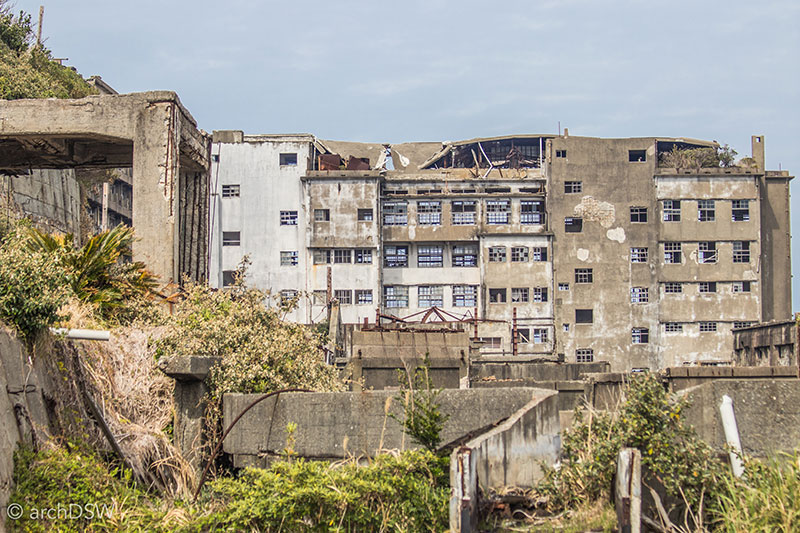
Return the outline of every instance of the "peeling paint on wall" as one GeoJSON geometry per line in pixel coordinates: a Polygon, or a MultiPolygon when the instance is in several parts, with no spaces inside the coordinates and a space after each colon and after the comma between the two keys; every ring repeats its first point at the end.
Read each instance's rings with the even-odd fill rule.
{"type": "Polygon", "coordinates": [[[616,227],[618,228],[609,229],[606,234],[607,238],[613,241],[619,242],[620,243],[624,243],[626,239],[626,235],[624,229],[621,227],[616,227]]]}
{"type": "Polygon", "coordinates": [[[611,203],[599,201],[590,196],[584,196],[579,204],[574,209],[574,214],[582,218],[587,221],[599,222],[602,227],[609,228],[615,223],[615,208],[611,203]]]}
{"type": "Polygon", "coordinates": [[[581,261],[587,261],[589,257],[589,250],[581,248],[580,247],[577,251],[577,258],[581,261]]]}

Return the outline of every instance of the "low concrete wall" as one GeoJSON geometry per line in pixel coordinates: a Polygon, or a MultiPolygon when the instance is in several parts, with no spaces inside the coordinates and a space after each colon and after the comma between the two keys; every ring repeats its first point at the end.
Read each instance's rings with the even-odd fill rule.
{"type": "MultiPolygon", "coordinates": [[[[254,407],[244,415],[225,440],[223,451],[234,456],[234,464],[238,467],[252,465],[266,465],[270,459],[282,453],[286,446],[287,424],[292,422],[297,425],[294,447],[296,453],[304,458],[337,459],[349,456],[374,455],[379,449],[407,449],[416,447],[404,434],[398,422],[386,413],[401,413],[402,407],[395,397],[398,393],[389,391],[333,393],[289,393],[269,398],[254,407]]],[[[439,397],[441,411],[449,416],[442,433],[442,444],[465,441],[499,424],[534,399],[538,400],[556,395],[553,391],[529,388],[510,388],[506,389],[450,389],[442,391],[439,397]]],[[[257,394],[226,394],[223,399],[223,415],[225,427],[252,402],[262,396],[257,394]]]]}
{"type": "Polygon", "coordinates": [[[756,366],[754,367],[672,367],[664,369],[662,373],[672,391],[678,391],[692,387],[714,380],[746,379],[750,380],[773,379],[796,379],[798,376],[796,367],[778,367],[756,366]]]}
{"type": "Polygon", "coordinates": [[[542,362],[536,358],[519,356],[483,356],[472,361],[470,369],[470,379],[473,383],[486,378],[502,380],[531,379],[537,381],[569,381],[580,380],[585,373],[593,373],[606,372],[611,368],[608,362],[579,363],[562,363],[542,362]]]}
{"type": "Polygon", "coordinates": [[[486,494],[489,490],[512,486],[525,488],[533,486],[543,476],[538,462],[543,461],[553,465],[558,458],[560,450],[560,430],[557,394],[552,392],[550,396],[534,398],[497,427],[471,440],[452,452],[450,476],[451,491],[450,508],[450,531],[475,531],[479,520],[478,505],[481,493],[486,494]]]}
{"type": "Polygon", "coordinates": [[[685,420],[695,428],[699,436],[722,452],[726,443],[719,408],[723,394],[732,398],[743,451],[748,454],[762,456],[781,451],[789,452],[800,445],[800,380],[796,379],[731,379],[711,381],[683,391],[693,403],[684,413],[685,420]]]}
{"type": "Polygon", "coordinates": [[[584,400],[590,391],[587,382],[581,380],[561,381],[538,381],[531,379],[515,379],[513,380],[484,380],[476,381],[471,383],[471,388],[495,388],[518,387],[529,387],[553,390],[558,392],[557,398],[559,411],[572,411],[575,407],[583,405],[584,400]]]}

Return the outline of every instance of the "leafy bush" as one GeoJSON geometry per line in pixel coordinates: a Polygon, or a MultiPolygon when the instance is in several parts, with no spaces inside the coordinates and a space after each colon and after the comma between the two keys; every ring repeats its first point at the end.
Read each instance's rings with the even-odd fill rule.
{"type": "Polygon", "coordinates": [[[446,531],[448,526],[449,462],[426,451],[408,451],[399,456],[380,455],[368,466],[360,466],[354,461],[334,465],[324,462],[299,460],[292,462],[277,462],[269,470],[247,469],[238,479],[224,478],[214,481],[202,503],[218,510],[195,521],[188,530],[250,531],[446,531]]]}
{"type": "Polygon", "coordinates": [[[441,432],[450,415],[442,415],[437,398],[442,390],[433,388],[430,376],[430,362],[426,353],[423,366],[415,369],[412,377],[411,372],[400,377],[401,390],[398,400],[404,406],[402,417],[394,414],[390,415],[401,424],[405,433],[410,436],[412,440],[432,453],[437,452],[441,439],[441,432]]]}
{"type": "Polygon", "coordinates": [[[33,33],[31,18],[30,14],[27,14],[22,11],[17,15],[13,15],[12,8],[6,0],[0,0],[0,41],[12,50],[18,52],[28,50],[33,33]]]}
{"type": "Polygon", "coordinates": [[[730,167],[734,165],[737,152],[727,145],[715,148],[708,147],[702,148],[680,149],[676,146],[669,152],[664,152],[659,155],[659,166],[673,168],[696,169],[707,168],[730,167]]]}

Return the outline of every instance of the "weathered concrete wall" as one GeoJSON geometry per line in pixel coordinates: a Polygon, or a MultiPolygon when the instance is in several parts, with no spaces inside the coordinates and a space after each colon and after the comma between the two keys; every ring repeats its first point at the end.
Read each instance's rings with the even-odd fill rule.
{"type": "MultiPolygon", "coordinates": [[[[372,455],[381,449],[407,449],[416,447],[403,433],[400,425],[387,413],[401,413],[401,406],[395,398],[397,392],[376,391],[344,393],[288,393],[267,399],[254,407],[244,415],[226,439],[223,448],[226,453],[234,455],[235,465],[264,464],[263,456],[268,459],[281,453],[286,446],[286,429],[289,422],[297,424],[294,448],[298,455],[305,457],[333,459],[356,455],[372,455]]],[[[552,391],[528,388],[511,389],[444,390],[439,397],[442,412],[450,416],[442,432],[442,443],[446,444],[478,434],[506,419],[533,399],[541,399],[555,395],[552,391]]],[[[223,400],[223,414],[226,425],[261,395],[227,394],[223,400]]]]}
{"type": "Polygon", "coordinates": [[[609,362],[599,361],[591,363],[544,363],[531,358],[519,357],[494,357],[484,356],[471,362],[470,379],[475,381],[492,376],[498,380],[523,379],[532,379],[538,381],[561,381],[578,380],[586,373],[595,373],[608,371],[610,367],[609,362]]]}
{"type": "Polygon", "coordinates": [[[722,452],[726,441],[719,410],[723,395],[731,396],[743,451],[747,454],[762,456],[772,454],[779,451],[790,452],[800,444],[800,379],[777,380],[773,379],[754,380],[750,379],[714,380],[682,391],[692,400],[692,406],[683,413],[685,420],[697,430],[699,436],[722,452]]]}
{"type": "Polygon", "coordinates": [[[29,174],[9,175],[0,174],[0,208],[13,210],[33,220],[38,226],[51,231],[67,232],[76,235],[80,234],[80,191],[73,169],[58,170],[52,169],[32,169],[29,174]],[[10,196],[13,206],[4,205],[10,196]]]}
{"type": "Polygon", "coordinates": [[[733,334],[733,358],[734,364],[742,366],[796,366],[798,362],[798,352],[800,346],[797,342],[797,325],[795,321],[789,320],[756,325],[750,327],[735,330],[733,334]]]}
{"type": "Polygon", "coordinates": [[[558,392],[557,401],[559,411],[571,411],[578,407],[583,405],[585,399],[590,396],[592,390],[585,381],[581,380],[565,381],[538,381],[533,379],[525,378],[524,379],[492,380],[475,381],[470,384],[470,388],[497,388],[520,387],[529,387],[553,390],[558,392]]]}
{"type": "Polygon", "coordinates": [[[713,380],[734,380],[743,379],[752,380],[793,379],[798,377],[797,369],[793,367],[672,367],[663,370],[662,374],[667,381],[670,391],[680,391],[713,380]]]}

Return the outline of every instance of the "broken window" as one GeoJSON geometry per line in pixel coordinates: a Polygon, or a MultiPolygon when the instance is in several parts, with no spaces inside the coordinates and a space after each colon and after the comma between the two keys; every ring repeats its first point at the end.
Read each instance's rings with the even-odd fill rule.
{"type": "Polygon", "coordinates": [[[648,303],[649,299],[649,287],[631,287],[631,303],[648,303]]]}
{"type": "Polygon", "coordinates": [[[408,286],[396,286],[384,286],[384,304],[386,308],[403,308],[408,307],[408,286]]]}
{"type": "Polygon", "coordinates": [[[298,211],[280,211],[280,225],[298,225],[298,211]]]}
{"type": "Polygon", "coordinates": [[[701,321],[699,326],[700,332],[716,332],[717,330],[717,322],[709,321],[701,321]]]}
{"type": "Polygon", "coordinates": [[[484,343],[483,348],[496,349],[500,349],[502,346],[502,339],[499,337],[481,337],[480,340],[484,343]]]}
{"type": "Polygon", "coordinates": [[[330,209],[314,209],[314,218],[315,222],[325,222],[330,221],[330,209]]]}
{"type": "Polygon", "coordinates": [[[680,242],[664,242],[664,259],[665,263],[670,264],[681,264],[682,260],[682,246],[680,242]]]}
{"type": "Polygon", "coordinates": [[[373,221],[373,209],[357,209],[357,221],[373,221]]]}
{"type": "Polygon", "coordinates": [[[699,285],[699,292],[702,293],[716,293],[716,282],[700,282],[699,285]]]}
{"type": "Polygon", "coordinates": [[[680,200],[663,200],[663,222],[681,222],[681,211],[680,200]]]}
{"type": "Polygon", "coordinates": [[[679,333],[683,331],[683,324],[676,322],[668,322],[664,324],[665,332],[670,333],[679,333]]]}
{"type": "Polygon", "coordinates": [[[452,267],[473,267],[477,266],[478,250],[478,245],[468,244],[470,245],[454,245],[452,249],[452,267]]]}
{"type": "Polygon", "coordinates": [[[489,262],[505,262],[506,258],[506,247],[502,246],[494,246],[489,248],[489,262]]]}
{"type": "Polygon", "coordinates": [[[391,268],[395,268],[408,267],[408,252],[409,248],[407,245],[401,246],[389,245],[384,248],[384,267],[391,268]]]}
{"type": "Polygon", "coordinates": [[[750,241],[733,241],[733,263],[750,263],[750,241]]]}
{"type": "Polygon", "coordinates": [[[222,185],[222,198],[236,198],[240,197],[240,185],[236,184],[231,184],[227,185],[222,185]]]}
{"type": "Polygon", "coordinates": [[[733,329],[738,329],[747,328],[753,325],[753,322],[743,321],[735,321],[733,324],[733,329]]]}
{"type": "Polygon", "coordinates": [[[570,233],[570,232],[575,233],[582,232],[583,220],[579,217],[565,217],[565,232],[570,233]]]}
{"type": "Polygon", "coordinates": [[[281,305],[286,305],[292,303],[297,299],[298,295],[298,291],[290,289],[285,289],[280,291],[280,301],[281,305]]]}
{"type": "Polygon", "coordinates": [[[422,268],[441,267],[443,266],[443,246],[439,245],[419,245],[417,249],[418,267],[422,268]]]}
{"type": "Polygon", "coordinates": [[[443,307],[443,286],[418,286],[418,307],[443,307]]]}
{"type": "Polygon", "coordinates": [[[682,282],[666,282],[664,285],[665,293],[669,294],[673,294],[682,293],[682,282]]]}
{"type": "Polygon", "coordinates": [[[575,323],[581,324],[582,323],[593,323],[593,309],[575,309],[575,323]]]}
{"type": "Polygon", "coordinates": [[[373,304],[373,295],[371,289],[355,289],[355,296],[356,304],[360,305],[369,304],[373,304]]]}
{"type": "Polygon", "coordinates": [[[355,249],[355,264],[372,264],[372,249],[355,249]]]}
{"type": "Polygon", "coordinates": [[[451,205],[452,217],[452,225],[474,225],[476,222],[476,201],[469,200],[471,201],[452,201],[451,205]]]}
{"type": "Polygon", "coordinates": [[[538,262],[547,261],[547,247],[532,247],[531,250],[531,261],[538,262]]]}
{"type": "Polygon", "coordinates": [[[331,261],[331,251],[327,249],[318,249],[313,251],[313,258],[314,264],[329,264],[331,261]]]}
{"type": "Polygon", "coordinates": [[[547,287],[533,287],[533,301],[537,303],[543,303],[548,301],[548,291],[547,287]]]}
{"type": "Polygon", "coordinates": [[[334,290],[334,297],[338,300],[340,304],[345,305],[352,304],[352,291],[348,289],[344,290],[334,290]]]}
{"type": "Polygon", "coordinates": [[[506,303],[507,299],[507,290],[504,288],[489,288],[489,303],[506,303]]]}
{"type": "Polygon", "coordinates": [[[529,253],[527,247],[511,247],[511,262],[528,262],[529,253]]]}
{"type": "Polygon", "coordinates": [[[739,281],[732,283],[732,293],[742,293],[751,291],[751,281],[739,281]]]}
{"type": "Polygon", "coordinates": [[[631,263],[646,263],[648,259],[648,247],[632,247],[630,250],[631,263]]]}
{"type": "Polygon", "coordinates": [[[473,307],[477,305],[477,286],[469,285],[453,285],[453,307],[473,307]]]}
{"type": "Polygon", "coordinates": [[[749,208],[749,200],[732,200],[732,221],[749,221],[750,217],[749,208]]]}
{"type": "Polygon", "coordinates": [[[222,275],[222,284],[223,288],[226,287],[230,287],[234,285],[236,277],[237,271],[235,270],[223,270],[222,275]]]}
{"type": "Polygon", "coordinates": [[[566,158],[567,156],[567,151],[565,150],[556,150],[556,158],[566,158]]]}
{"type": "Polygon", "coordinates": [[[533,328],[533,344],[544,344],[548,342],[548,330],[545,328],[533,328]]]}
{"type": "Polygon", "coordinates": [[[314,290],[312,294],[312,305],[326,305],[327,301],[327,290],[314,290]]]}
{"type": "Polygon", "coordinates": [[[383,226],[392,226],[396,225],[403,226],[407,225],[407,202],[403,201],[385,201],[383,204],[383,226]]]}
{"type": "Polygon", "coordinates": [[[510,215],[510,200],[486,200],[487,218],[487,224],[508,224],[510,215]]]}
{"type": "Polygon", "coordinates": [[[643,328],[632,328],[632,344],[645,344],[649,343],[649,332],[648,328],[643,328]]]}
{"type": "Polygon", "coordinates": [[[565,194],[578,193],[582,193],[582,181],[565,181],[565,194]]]}
{"type": "Polygon", "coordinates": [[[294,266],[298,265],[298,251],[280,251],[280,266],[294,266]]]}
{"type": "Polygon", "coordinates": [[[333,256],[335,264],[343,264],[347,263],[348,264],[352,262],[352,250],[348,249],[335,249],[333,256]]]}
{"type": "Polygon", "coordinates": [[[588,363],[593,362],[594,358],[594,354],[593,349],[587,349],[576,349],[576,362],[581,363],[588,363]]]}
{"type": "Polygon", "coordinates": [[[576,268],[575,271],[575,283],[593,283],[593,269],[589,268],[576,268]]]}
{"type": "Polygon", "coordinates": [[[521,200],[520,204],[521,214],[521,224],[544,224],[544,202],[539,200],[521,200]]]}
{"type": "Polygon", "coordinates": [[[280,166],[297,166],[297,153],[280,153],[279,158],[279,162],[280,166]]]}
{"type": "Polygon", "coordinates": [[[558,290],[561,291],[569,291],[569,283],[558,283],[558,290]]]}
{"type": "Polygon", "coordinates": [[[570,330],[570,324],[568,323],[562,323],[562,330],[565,332],[569,332],[570,330]]]}
{"type": "Polygon", "coordinates": [[[717,262],[717,257],[716,243],[712,241],[705,242],[698,242],[699,262],[703,264],[711,264],[717,262]]]}
{"type": "Polygon", "coordinates": [[[715,200],[698,200],[698,221],[702,222],[715,221],[715,200]]]}
{"type": "Polygon", "coordinates": [[[629,162],[646,162],[646,150],[629,150],[629,162]]]}
{"type": "Polygon", "coordinates": [[[511,301],[515,303],[527,303],[529,300],[529,288],[511,288],[511,301]]]}
{"type": "Polygon", "coordinates": [[[516,331],[519,344],[529,344],[531,339],[530,334],[530,328],[517,328],[516,331]]]}
{"type": "Polygon", "coordinates": [[[423,225],[441,225],[441,201],[417,201],[417,216],[418,224],[423,225]]]}
{"type": "Polygon", "coordinates": [[[234,232],[223,232],[223,237],[222,246],[240,246],[240,234],[239,230],[234,232]]]}
{"type": "Polygon", "coordinates": [[[630,223],[645,223],[648,221],[647,212],[648,211],[646,207],[630,207],[630,223]]]}

